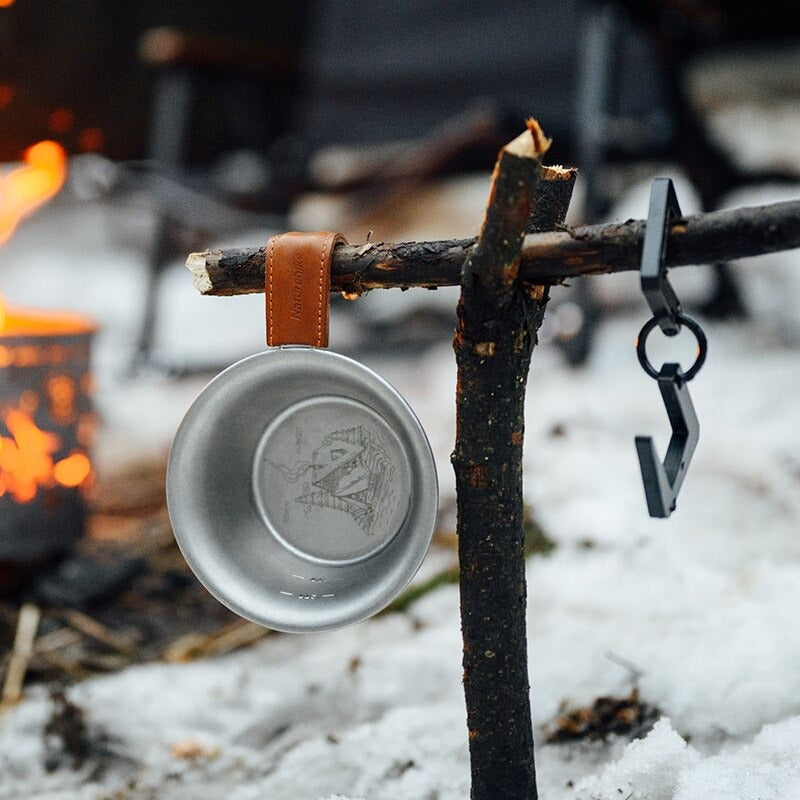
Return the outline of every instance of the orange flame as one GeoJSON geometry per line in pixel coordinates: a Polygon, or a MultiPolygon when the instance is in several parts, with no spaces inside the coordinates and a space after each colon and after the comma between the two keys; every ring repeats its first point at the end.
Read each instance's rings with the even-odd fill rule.
{"type": "Polygon", "coordinates": [[[57,193],[63,185],[66,175],[66,153],[60,145],[52,141],[42,141],[28,148],[23,155],[25,163],[0,178],[0,244],[7,242],[21,220],[57,193]]]}
{"type": "Polygon", "coordinates": [[[91,474],[91,464],[87,456],[80,452],[74,452],[55,463],[52,456],[60,448],[60,439],[55,434],[43,431],[36,426],[26,406],[31,405],[23,400],[18,408],[7,411],[3,420],[12,437],[0,437],[0,496],[9,493],[17,502],[26,503],[35,498],[40,487],[49,488],[59,485],[66,487],[77,487],[87,481],[91,474]]]}
{"type": "MultiPolygon", "coordinates": [[[[6,305],[0,293],[0,337],[25,336],[44,336],[76,334],[93,332],[96,328],[91,320],[80,314],[72,312],[32,309],[6,305]]],[[[0,366],[4,366],[2,357],[0,357],[0,366]]],[[[4,348],[0,347],[0,355],[4,348]]]]}
{"type": "MultiPolygon", "coordinates": [[[[11,437],[0,436],[0,496],[8,494],[22,504],[35,499],[39,488],[77,487],[87,482],[92,474],[91,462],[83,452],[75,451],[55,462],[53,457],[61,446],[61,440],[56,434],[39,429],[32,416],[38,404],[38,397],[32,392],[24,392],[18,407],[8,411],[1,418],[11,437]]],[[[63,185],[66,175],[66,153],[60,145],[51,141],[43,141],[28,148],[23,155],[25,163],[0,178],[0,245],[8,240],[22,219],[56,194],[63,185]]],[[[94,330],[93,323],[82,316],[65,312],[56,313],[7,307],[0,295],[0,336],[11,337],[21,336],[86,333],[94,330]]],[[[74,404],[74,387],[63,378],[49,381],[48,387],[54,418],[66,423],[72,419],[74,404]]],[[[17,348],[19,358],[26,363],[39,363],[26,352],[37,349],[27,344],[17,348]]],[[[0,347],[7,360],[12,356],[8,347],[0,347]]],[[[6,0],[0,0],[0,6],[11,4],[6,0]]]]}

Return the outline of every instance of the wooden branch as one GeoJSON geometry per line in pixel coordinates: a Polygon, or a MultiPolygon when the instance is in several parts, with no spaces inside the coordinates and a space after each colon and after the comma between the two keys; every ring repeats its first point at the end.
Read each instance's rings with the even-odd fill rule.
{"type": "Polygon", "coordinates": [[[166,26],[153,28],[144,32],[139,42],[139,56],[142,61],[154,67],[186,67],[220,72],[251,73],[269,76],[291,77],[297,70],[299,59],[294,53],[279,47],[266,47],[254,41],[245,41],[238,38],[219,35],[200,34],[166,26]]]}
{"type": "Polygon", "coordinates": [[[424,139],[412,144],[405,153],[399,153],[393,158],[382,179],[377,176],[374,182],[360,191],[351,193],[342,214],[341,227],[347,230],[365,230],[369,228],[369,221],[378,218],[389,218],[403,206],[413,200],[413,196],[424,184],[441,171],[447,162],[462,150],[493,138],[495,143],[494,150],[503,143],[499,134],[497,115],[484,104],[479,105],[445,122],[424,139]]]}
{"type": "Polygon", "coordinates": [[[55,614],[60,617],[73,629],[105,645],[110,648],[126,655],[130,655],[135,652],[137,645],[135,640],[130,637],[110,629],[98,621],[84,613],[75,609],[66,609],[55,614]]]}
{"type": "Polygon", "coordinates": [[[14,642],[8,664],[0,698],[0,711],[4,711],[18,702],[22,696],[22,690],[29,663],[33,655],[35,641],[41,617],[40,609],[35,604],[25,603],[20,609],[14,642]]]}
{"type": "MultiPolygon", "coordinates": [[[[689,216],[674,223],[668,236],[666,263],[670,267],[720,262],[800,247],[800,199],[763,206],[739,208],[689,216]]],[[[475,239],[341,246],[333,254],[331,290],[357,294],[370,289],[414,286],[428,288],[460,284],[462,266],[475,244],[475,239]]],[[[623,223],[586,226],[533,234],[526,237],[521,250],[520,278],[535,284],[557,284],[576,276],[638,270],[645,224],[645,220],[630,220],[623,223]]],[[[264,291],[264,248],[192,253],[185,264],[193,273],[196,288],[205,295],[234,295],[264,291]]],[[[549,181],[542,181],[542,187],[549,187],[549,181]]]]}
{"type": "Polygon", "coordinates": [[[372,185],[411,180],[415,185],[439,173],[448,162],[464,151],[477,145],[502,144],[501,133],[502,122],[494,105],[481,101],[474,106],[446,120],[421,138],[384,144],[348,147],[333,145],[322,149],[313,155],[309,167],[312,180],[318,186],[329,190],[342,191],[372,185]]]}
{"type": "Polygon", "coordinates": [[[481,234],[465,263],[454,346],[458,366],[456,442],[452,460],[456,476],[464,679],[472,779],[471,800],[534,800],[537,796],[529,696],[526,626],[526,599],[522,483],[523,409],[529,363],[546,305],[546,288],[527,289],[518,282],[520,255],[526,229],[553,228],[562,221],[575,179],[575,170],[540,170],[539,157],[549,144],[533,120],[528,131],[502,150],[494,173],[491,194],[481,234]]]}

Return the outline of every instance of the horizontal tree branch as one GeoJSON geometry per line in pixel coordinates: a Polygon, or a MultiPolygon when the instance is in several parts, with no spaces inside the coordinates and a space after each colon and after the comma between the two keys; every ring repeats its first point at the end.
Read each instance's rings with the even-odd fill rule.
{"type": "MultiPolygon", "coordinates": [[[[690,216],[674,221],[668,236],[666,262],[669,267],[720,262],[800,247],[800,199],[763,206],[729,209],[690,216]]],[[[375,288],[441,287],[460,284],[462,267],[475,243],[474,239],[389,244],[341,245],[334,251],[332,266],[331,290],[355,294],[375,288]]],[[[559,231],[530,234],[525,238],[521,254],[520,279],[531,284],[556,284],[576,276],[638,270],[645,227],[645,220],[630,220],[625,222],[569,228],[559,231]]],[[[235,249],[190,254],[185,264],[194,273],[195,287],[205,295],[231,295],[264,292],[264,247],[255,249],[235,249]]]]}

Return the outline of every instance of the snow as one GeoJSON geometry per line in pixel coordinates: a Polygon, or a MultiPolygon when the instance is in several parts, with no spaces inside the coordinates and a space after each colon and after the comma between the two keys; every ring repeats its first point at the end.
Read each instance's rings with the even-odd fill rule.
{"type": "Polygon", "coordinates": [[[673,730],[667,718],[662,718],[654,727],[645,739],[632,741],[620,759],[606,766],[601,774],[581,781],[576,788],[576,800],[616,800],[620,797],[636,797],[642,800],[672,800],[680,772],[693,768],[700,760],[699,755],[680,735],[673,730]]]}
{"type": "Polygon", "coordinates": [[[675,800],[702,800],[712,796],[721,800],[736,800],[743,797],[757,797],[763,800],[781,800],[800,796],[800,749],[796,746],[800,732],[800,717],[795,717],[776,724],[765,726],[752,742],[702,761],[691,768],[680,772],[676,788],[675,800]]]}
{"type": "Polygon", "coordinates": [[[741,746],[735,746],[718,755],[704,758],[673,729],[669,719],[664,717],[654,727],[645,739],[631,742],[619,759],[606,766],[600,774],[583,780],[576,786],[575,800],[617,800],[621,797],[642,800],[737,800],[741,798],[758,798],[762,800],[776,800],[800,796],[800,752],[797,747],[797,736],[800,731],[800,716],[766,727],[750,742],[741,746]]]}
{"type": "MultiPolygon", "coordinates": [[[[799,256],[797,252],[749,260],[736,267],[754,311],[750,322],[704,323],[710,344],[708,363],[690,387],[702,428],[700,442],[672,519],[647,518],[633,443],[634,434],[653,434],[662,454],[669,429],[657,387],[638,367],[632,343],[647,315],[633,275],[597,279],[618,306],[601,324],[591,362],[579,372],[566,368],[553,347],[535,353],[526,412],[525,495],[541,525],[559,546],[550,556],[532,559],[528,565],[530,665],[540,793],[543,800],[789,800],[800,796],[800,639],[796,631],[800,598],[800,373],[799,256]],[[600,695],[627,696],[635,682],[642,698],[664,715],[644,740],[544,744],[562,704],[587,705],[600,695]]],[[[0,799],[99,800],[106,797],[211,800],[465,800],[469,794],[469,765],[462,692],[457,587],[445,586],[417,601],[406,613],[381,617],[341,631],[301,637],[273,635],[248,651],[183,665],[153,664],[82,682],[69,690],[69,699],[84,709],[97,756],[76,770],[67,763],[48,773],[45,727],[53,701],[37,686],[0,724],[0,799]]],[[[28,221],[2,252],[0,286],[14,303],[82,309],[102,322],[97,357],[103,425],[97,445],[101,471],[165,451],[183,410],[203,383],[196,379],[175,380],[154,371],[130,380],[120,368],[132,350],[144,271],[142,254],[129,240],[147,236],[148,218],[139,209],[130,221],[116,206],[60,201],[28,221]]],[[[261,298],[206,299],[194,296],[188,276],[176,267],[164,280],[159,354],[173,363],[235,358],[261,348],[261,298]]],[[[448,341],[421,355],[367,360],[406,396],[428,432],[438,466],[443,502],[452,502],[454,483],[451,468],[455,369],[448,341]]],[[[333,348],[358,336],[358,317],[338,308],[333,323],[333,348]]],[[[676,351],[684,362],[691,357],[691,338],[666,345],[653,336],[653,360],[676,351]]],[[[617,216],[641,216],[645,196],[634,186],[617,216]]],[[[702,293],[701,280],[682,269],[687,296],[702,293]]],[[[779,194],[768,187],[748,195],[746,202],[772,202],[779,194]]],[[[244,243],[264,239],[261,231],[241,236],[244,243]]],[[[383,293],[380,304],[401,293],[383,293]]]]}

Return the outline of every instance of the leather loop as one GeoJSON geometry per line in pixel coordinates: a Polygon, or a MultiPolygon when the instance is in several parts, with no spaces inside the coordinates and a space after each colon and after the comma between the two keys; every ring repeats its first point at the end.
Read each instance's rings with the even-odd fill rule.
{"type": "Polygon", "coordinates": [[[341,234],[330,232],[290,232],[271,237],[267,244],[265,269],[266,279],[266,303],[267,345],[274,346],[289,344],[308,345],[327,348],[329,335],[330,271],[332,256],[336,244],[347,242],[341,234]]]}

